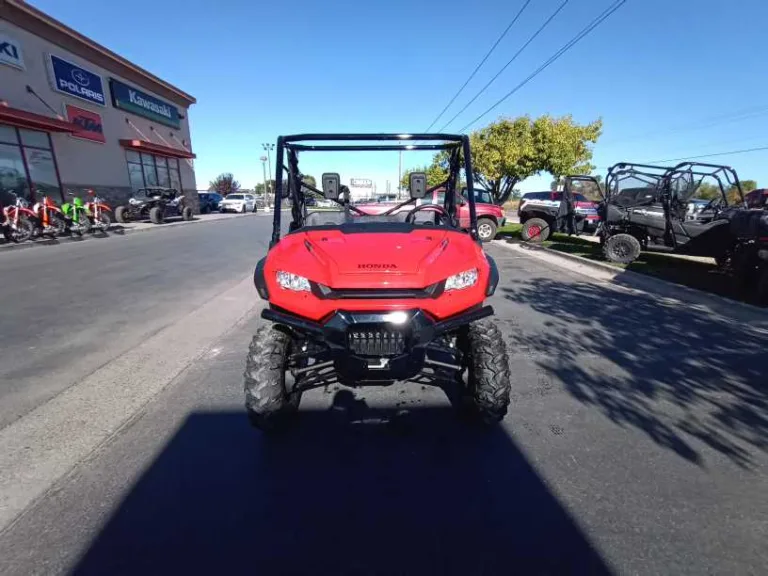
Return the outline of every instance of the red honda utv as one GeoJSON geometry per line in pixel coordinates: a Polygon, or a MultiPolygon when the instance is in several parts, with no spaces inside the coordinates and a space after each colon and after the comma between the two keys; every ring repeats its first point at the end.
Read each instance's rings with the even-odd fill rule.
{"type": "Polygon", "coordinates": [[[273,232],[268,254],[255,266],[254,283],[261,298],[269,302],[261,317],[267,321],[254,336],[248,351],[245,374],[245,404],[252,425],[263,430],[272,430],[297,412],[303,391],[333,383],[354,387],[419,379],[442,387],[462,414],[484,423],[496,423],[505,416],[509,402],[510,376],[505,342],[491,317],[494,309],[484,302],[496,289],[500,276],[492,258],[484,252],[478,232],[474,195],[467,196],[470,223],[466,229],[459,221],[455,193],[461,170],[472,189],[470,144],[467,136],[438,134],[305,134],[278,137],[277,146],[273,232]],[[403,150],[448,150],[451,165],[446,181],[428,189],[425,173],[410,174],[410,198],[377,215],[368,214],[352,205],[338,173],[323,173],[321,191],[303,181],[299,166],[299,153],[313,151],[372,151],[403,150]],[[309,211],[304,193],[318,194],[339,206],[337,211],[309,211]],[[419,203],[439,187],[446,187],[443,204],[419,203]],[[291,220],[283,236],[281,202],[291,199],[291,220]]]}

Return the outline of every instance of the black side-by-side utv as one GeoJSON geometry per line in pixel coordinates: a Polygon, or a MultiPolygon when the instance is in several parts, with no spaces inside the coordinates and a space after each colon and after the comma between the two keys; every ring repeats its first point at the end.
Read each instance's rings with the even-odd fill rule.
{"type": "Polygon", "coordinates": [[[736,172],[731,167],[709,164],[685,162],[671,168],[622,162],[611,167],[606,178],[605,196],[599,207],[601,220],[599,233],[605,256],[609,261],[626,264],[635,260],[642,251],[651,247],[655,250],[690,255],[711,257],[721,264],[729,260],[737,244],[731,225],[731,219],[745,209],[743,192],[736,172]],[[697,210],[693,210],[692,198],[705,179],[715,182],[720,193],[697,210]]]}

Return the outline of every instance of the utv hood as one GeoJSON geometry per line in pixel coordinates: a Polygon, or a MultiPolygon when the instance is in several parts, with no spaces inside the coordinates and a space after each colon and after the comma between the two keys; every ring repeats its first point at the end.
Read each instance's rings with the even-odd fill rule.
{"type": "Polygon", "coordinates": [[[325,231],[310,231],[290,235],[282,240],[270,256],[269,267],[301,275],[331,288],[423,288],[469,268],[477,267],[477,245],[467,234],[436,229],[416,229],[410,232],[346,233],[337,230],[325,231]]]}

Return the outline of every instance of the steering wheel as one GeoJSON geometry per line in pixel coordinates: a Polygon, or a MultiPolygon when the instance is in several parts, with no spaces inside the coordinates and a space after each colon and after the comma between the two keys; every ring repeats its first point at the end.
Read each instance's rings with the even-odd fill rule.
{"type": "Polygon", "coordinates": [[[409,211],[405,218],[405,222],[412,224],[416,214],[420,211],[424,209],[429,209],[439,214],[441,218],[447,222],[451,220],[450,216],[443,206],[436,204],[423,204],[416,207],[409,211]]]}
{"type": "Polygon", "coordinates": [[[722,207],[723,201],[723,197],[715,197],[708,202],[700,211],[704,211],[712,209],[718,212],[722,207]]]}

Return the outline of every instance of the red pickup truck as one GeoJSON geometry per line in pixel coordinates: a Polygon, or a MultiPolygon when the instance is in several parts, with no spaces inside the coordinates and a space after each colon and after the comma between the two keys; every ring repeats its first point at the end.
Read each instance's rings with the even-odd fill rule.
{"type": "MultiPolygon", "coordinates": [[[[478,224],[478,234],[482,242],[488,242],[494,239],[498,228],[504,225],[506,221],[503,209],[499,206],[493,203],[491,194],[485,190],[475,189],[475,205],[478,224]]],[[[465,187],[457,198],[459,223],[462,228],[469,228],[469,205],[467,201],[467,190],[465,187]]],[[[398,202],[389,202],[385,203],[378,203],[356,204],[357,208],[369,214],[380,214],[391,208],[398,202]]],[[[425,198],[417,201],[415,205],[430,204],[444,205],[445,189],[438,188],[425,198]]],[[[396,213],[411,210],[415,207],[411,204],[399,209],[396,213]]]]}

